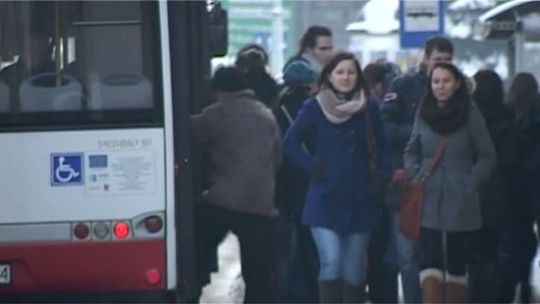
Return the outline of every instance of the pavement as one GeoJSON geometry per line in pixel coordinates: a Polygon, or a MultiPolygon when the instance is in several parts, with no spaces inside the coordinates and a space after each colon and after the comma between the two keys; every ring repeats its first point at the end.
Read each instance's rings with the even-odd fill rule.
{"type": "MultiPolygon", "coordinates": [[[[238,240],[234,234],[230,233],[228,235],[218,248],[219,271],[211,274],[211,282],[203,290],[200,300],[200,304],[223,303],[233,303],[231,304],[243,303],[245,285],[241,276],[241,271],[239,249],[239,245],[238,240]]],[[[532,265],[531,285],[533,286],[533,303],[540,303],[540,254],[537,254],[532,265]]],[[[400,287],[400,298],[402,303],[402,293],[400,287]]]]}

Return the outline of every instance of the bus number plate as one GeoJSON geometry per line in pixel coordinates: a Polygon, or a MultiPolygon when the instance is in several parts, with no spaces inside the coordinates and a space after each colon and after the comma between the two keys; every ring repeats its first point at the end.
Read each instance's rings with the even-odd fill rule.
{"type": "Polygon", "coordinates": [[[6,264],[0,264],[0,284],[10,284],[11,282],[11,269],[10,265],[6,264]]]}

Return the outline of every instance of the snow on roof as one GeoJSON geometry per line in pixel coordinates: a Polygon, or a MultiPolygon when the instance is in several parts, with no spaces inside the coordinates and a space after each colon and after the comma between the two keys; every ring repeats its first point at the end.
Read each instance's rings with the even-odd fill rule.
{"type": "Polygon", "coordinates": [[[374,34],[387,34],[399,30],[399,22],[396,18],[396,13],[399,7],[399,0],[388,0],[384,1],[376,0],[371,0],[363,6],[363,11],[365,19],[364,21],[354,22],[349,24],[346,29],[348,31],[365,31],[374,34]]]}
{"type": "Polygon", "coordinates": [[[492,18],[506,11],[513,9],[522,5],[529,2],[531,2],[534,0],[512,0],[495,7],[492,9],[486,12],[479,17],[479,21],[483,23],[492,18]]]}
{"type": "Polygon", "coordinates": [[[456,0],[456,1],[449,5],[449,9],[452,10],[456,11],[463,10],[473,10],[484,9],[492,7],[496,4],[496,0],[456,0]]]}

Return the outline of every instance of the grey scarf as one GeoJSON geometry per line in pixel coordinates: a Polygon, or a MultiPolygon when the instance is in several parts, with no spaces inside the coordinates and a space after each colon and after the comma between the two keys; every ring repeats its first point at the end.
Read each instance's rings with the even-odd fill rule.
{"type": "Polygon", "coordinates": [[[320,105],[325,116],[329,121],[335,124],[340,124],[345,122],[351,118],[355,114],[362,110],[366,104],[366,100],[364,94],[361,92],[356,93],[351,100],[339,99],[331,89],[323,88],[316,97],[319,104],[320,105]]]}

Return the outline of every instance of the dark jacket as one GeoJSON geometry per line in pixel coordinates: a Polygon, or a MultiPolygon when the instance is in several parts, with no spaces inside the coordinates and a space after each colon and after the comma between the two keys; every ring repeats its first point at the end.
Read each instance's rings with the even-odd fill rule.
{"type": "MultiPolygon", "coordinates": [[[[482,221],[478,190],[480,185],[487,181],[496,163],[496,153],[483,118],[477,107],[472,103],[468,108],[467,122],[457,130],[447,135],[448,143],[440,163],[433,174],[426,183],[422,208],[422,227],[439,230],[450,231],[473,231],[481,228],[482,221]]],[[[443,141],[443,136],[434,132],[432,128],[424,120],[421,115],[417,116],[410,139],[405,150],[404,163],[409,177],[415,179],[425,175],[440,145],[443,141]]]]}
{"type": "Polygon", "coordinates": [[[381,104],[381,111],[382,117],[391,146],[392,164],[394,168],[403,168],[403,152],[410,136],[418,107],[422,98],[426,92],[426,87],[428,80],[425,70],[421,69],[420,71],[413,74],[405,74],[396,78],[385,95],[381,104]]]}
{"type": "Polygon", "coordinates": [[[210,143],[210,157],[214,168],[210,176],[210,186],[203,195],[206,200],[221,207],[239,212],[270,216],[277,215],[274,205],[274,183],[276,171],[281,161],[281,139],[279,128],[271,111],[259,101],[251,90],[226,94],[221,100],[204,109],[203,113],[191,116],[191,128],[193,140],[197,143],[210,143]]]}
{"type": "Polygon", "coordinates": [[[540,191],[538,186],[540,183],[540,100],[537,100],[528,112],[523,114],[515,113],[518,132],[517,139],[518,137],[519,160],[518,165],[514,167],[511,183],[511,194],[513,203],[512,208],[512,220],[530,224],[535,216],[540,220],[540,191]]]}
{"type": "Polygon", "coordinates": [[[512,208],[511,185],[513,177],[519,161],[518,138],[517,129],[512,112],[502,104],[492,103],[486,100],[486,103],[479,103],[479,108],[484,118],[491,138],[497,153],[497,164],[490,176],[487,182],[481,185],[480,190],[480,198],[482,213],[483,227],[501,227],[508,223],[508,213],[512,208]]]}
{"type": "Polygon", "coordinates": [[[370,176],[367,159],[366,110],[368,110],[373,124],[373,135],[378,146],[378,166],[385,174],[390,174],[389,153],[381,119],[376,101],[370,99],[366,109],[342,124],[333,124],[325,117],[315,96],[306,102],[297,117],[293,125],[287,131],[284,140],[284,151],[286,155],[310,174],[314,172],[317,161],[325,164],[325,173],[322,179],[311,180],[302,217],[304,223],[311,226],[328,228],[342,234],[361,231],[369,231],[373,230],[378,220],[378,203],[370,188],[370,176]],[[301,144],[312,136],[315,141],[313,154],[306,152],[301,144]]]}
{"type": "MultiPolygon", "coordinates": [[[[281,167],[278,172],[276,183],[276,203],[281,214],[286,216],[299,217],[302,211],[310,179],[308,174],[292,160],[285,156],[281,167]]],[[[282,132],[283,136],[292,123],[295,119],[304,102],[311,96],[309,87],[298,86],[292,87],[285,87],[279,99],[279,106],[274,109],[274,114],[282,132]]]]}
{"type": "Polygon", "coordinates": [[[267,107],[272,108],[276,106],[278,97],[279,89],[277,84],[275,80],[263,69],[252,69],[247,71],[246,71],[244,75],[247,87],[252,90],[260,101],[264,103],[267,107]]]}

